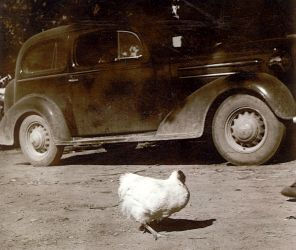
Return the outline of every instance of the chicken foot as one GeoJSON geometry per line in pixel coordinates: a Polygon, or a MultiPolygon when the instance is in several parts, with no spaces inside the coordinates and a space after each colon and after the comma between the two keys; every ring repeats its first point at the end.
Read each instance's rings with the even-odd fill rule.
{"type": "Polygon", "coordinates": [[[153,236],[155,240],[156,240],[161,237],[162,237],[162,235],[156,232],[152,227],[147,224],[143,224],[141,225],[145,227],[144,228],[148,230],[153,236]]]}

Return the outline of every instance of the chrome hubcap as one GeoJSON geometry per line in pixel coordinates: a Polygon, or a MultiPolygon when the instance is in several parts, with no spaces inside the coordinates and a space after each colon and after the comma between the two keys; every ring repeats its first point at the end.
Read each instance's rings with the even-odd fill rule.
{"type": "Polygon", "coordinates": [[[233,148],[237,151],[247,153],[253,152],[262,146],[265,140],[267,132],[266,129],[266,125],[264,119],[260,114],[260,113],[255,110],[250,109],[246,108],[242,108],[237,110],[230,115],[226,125],[226,137],[233,148]]]}
{"type": "Polygon", "coordinates": [[[46,129],[40,124],[33,124],[29,127],[28,132],[28,141],[34,150],[39,153],[43,153],[47,152],[48,149],[50,144],[50,137],[46,129]]]}

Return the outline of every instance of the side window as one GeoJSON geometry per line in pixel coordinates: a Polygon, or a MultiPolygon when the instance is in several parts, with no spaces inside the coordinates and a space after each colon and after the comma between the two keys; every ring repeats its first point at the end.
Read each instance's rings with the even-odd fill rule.
{"type": "Polygon", "coordinates": [[[117,54],[116,33],[106,32],[94,32],[92,33],[84,34],[78,38],[76,45],[76,49],[75,53],[76,57],[76,63],[80,66],[84,67],[88,67],[95,66],[99,64],[115,61],[117,54]]]}
{"type": "Polygon", "coordinates": [[[143,52],[142,44],[140,40],[137,35],[131,32],[125,31],[119,31],[118,34],[118,39],[119,55],[119,59],[139,58],[142,56],[143,52]]]}
{"type": "Polygon", "coordinates": [[[50,70],[56,70],[64,68],[66,65],[66,57],[67,53],[63,42],[55,40],[49,40],[49,41],[38,43],[32,47],[28,49],[23,58],[21,65],[21,73],[26,75],[39,73],[50,70]]]}

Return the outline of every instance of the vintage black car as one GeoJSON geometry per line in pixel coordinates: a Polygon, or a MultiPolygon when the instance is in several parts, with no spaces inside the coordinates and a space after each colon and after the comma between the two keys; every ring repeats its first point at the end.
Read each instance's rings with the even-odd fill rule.
{"type": "Polygon", "coordinates": [[[294,36],[236,43],[202,39],[197,43],[181,35],[171,37],[172,45],[157,44],[156,38],[145,35],[125,25],[90,22],[86,22],[55,28],[33,36],[22,46],[17,59],[15,77],[6,87],[4,116],[0,123],[0,144],[9,145],[19,143],[26,158],[34,165],[56,165],[60,159],[66,145],[79,145],[163,141],[200,138],[209,132],[218,151],[227,161],[237,165],[250,165],[266,163],[278,150],[285,134],[285,128],[296,119],[296,108],[293,93],[296,89],[291,78],[294,66],[294,36]]]}

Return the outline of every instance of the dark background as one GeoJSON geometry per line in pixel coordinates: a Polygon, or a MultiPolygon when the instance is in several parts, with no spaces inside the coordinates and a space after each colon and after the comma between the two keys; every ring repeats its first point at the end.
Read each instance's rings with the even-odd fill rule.
{"type": "MultiPolygon", "coordinates": [[[[259,39],[274,36],[283,36],[294,32],[293,18],[295,15],[295,0],[255,0],[251,1],[243,0],[160,0],[136,0],[132,1],[120,0],[5,0],[1,0],[0,7],[0,76],[2,77],[8,74],[14,74],[14,66],[18,51],[25,40],[31,36],[44,30],[62,25],[85,20],[116,21],[123,21],[135,26],[140,30],[144,30],[152,33],[158,23],[170,21],[170,27],[174,27],[185,30],[184,23],[186,19],[185,25],[189,25],[195,22],[207,26],[212,29],[214,27],[220,29],[232,39],[259,39]],[[179,18],[174,17],[172,13],[172,4],[178,4],[180,7],[178,11],[179,18]]],[[[210,35],[210,32],[204,36],[210,35]]]]}

